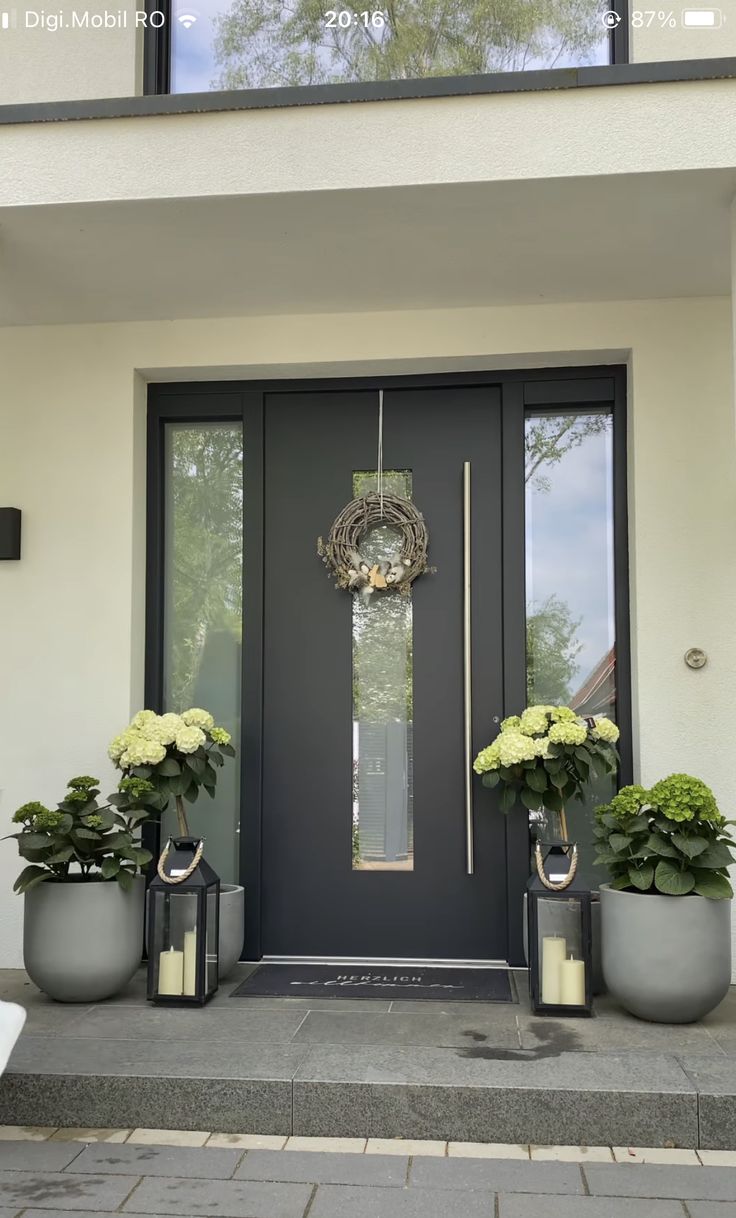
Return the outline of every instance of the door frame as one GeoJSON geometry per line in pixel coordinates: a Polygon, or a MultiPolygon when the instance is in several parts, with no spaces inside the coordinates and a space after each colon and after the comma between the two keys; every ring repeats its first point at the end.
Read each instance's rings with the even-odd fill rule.
{"type": "MultiPolygon", "coordinates": [[[[244,551],[243,614],[249,642],[242,649],[242,730],[239,750],[241,782],[240,882],[246,887],[246,937],[243,959],[261,959],[261,851],[263,715],[262,708],[264,599],[264,412],[266,394],[437,387],[451,385],[496,388],[501,396],[502,517],[503,713],[524,705],[526,696],[524,426],[526,408],[608,406],[613,416],[613,488],[617,719],[620,729],[620,782],[633,781],[627,490],[627,369],[622,365],[354,378],[154,383],[148,385],[145,658],[145,705],[163,711],[165,488],[165,427],[172,422],[242,422],[248,439],[244,449],[244,551]]],[[[522,816],[506,817],[507,959],[510,965],[524,965],[521,893],[529,875],[529,828],[522,816]]],[[[146,826],[146,844],[156,855],[161,846],[158,826],[146,826]]]]}

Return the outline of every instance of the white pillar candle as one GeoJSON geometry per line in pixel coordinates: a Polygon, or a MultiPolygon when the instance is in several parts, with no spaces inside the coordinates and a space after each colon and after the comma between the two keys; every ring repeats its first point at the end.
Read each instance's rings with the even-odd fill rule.
{"type": "Polygon", "coordinates": [[[564,959],[559,967],[560,1005],[568,1005],[585,1006],[585,965],[583,960],[574,959],[571,955],[569,959],[564,959]]]}
{"type": "Polygon", "coordinates": [[[194,996],[196,992],[197,930],[185,931],[184,938],[183,965],[183,995],[194,996]]]}
{"type": "Polygon", "coordinates": [[[560,966],[565,960],[567,947],[565,938],[558,936],[545,936],[542,941],[542,1003],[549,1005],[556,1005],[560,1003],[560,966]]]}
{"type": "Polygon", "coordinates": [[[172,949],[160,953],[159,968],[158,991],[160,995],[178,996],[182,995],[183,981],[183,970],[184,952],[172,949]]]}

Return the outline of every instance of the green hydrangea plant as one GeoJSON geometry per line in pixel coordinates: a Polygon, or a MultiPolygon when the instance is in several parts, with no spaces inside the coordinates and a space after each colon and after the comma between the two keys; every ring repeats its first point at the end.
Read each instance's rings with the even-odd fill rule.
{"type": "Polygon", "coordinates": [[[203,787],[213,799],[216,789],[218,769],[224,765],[224,757],[235,757],[229,732],[215,724],[212,714],[200,708],[191,708],[179,714],[171,713],[159,715],[150,710],[142,710],[135,715],[127,728],[111,742],[108,752],[110,758],[124,775],[111,802],[131,816],[138,811],[144,816],[159,815],[166,809],[171,799],[175,801],[179,831],[182,836],[190,836],[184,802],[194,803],[203,787]]]}
{"type": "Polygon", "coordinates": [[[728,821],[721,815],[712,791],[701,779],[677,772],[658,782],[649,790],[637,785],[625,787],[606,805],[598,807],[595,814],[596,864],[607,868],[613,889],[678,896],[692,893],[714,899],[730,899],[733,893],[727,870],[734,859],[728,821]]]}
{"type": "Polygon", "coordinates": [[[536,705],[502,721],[499,734],[493,742],[479,753],[474,762],[474,769],[487,787],[501,786],[500,807],[503,812],[509,812],[517,802],[529,810],[536,811],[545,808],[561,814],[564,835],[566,831],[564,816],[565,804],[572,798],[583,800],[586,785],[594,774],[601,776],[617,771],[618,755],[615,745],[619,737],[619,728],[605,716],[582,718],[569,707],[536,705]]]}
{"type": "Polygon", "coordinates": [[[129,889],[136,874],[153,856],[138,843],[135,830],[146,814],[133,814],[99,802],[99,780],[89,776],[79,776],[68,781],[66,794],[54,810],[37,801],[26,803],[15,811],[13,822],[21,826],[19,831],[8,836],[17,840],[20,856],[29,862],[15,882],[14,891],[24,893],[45,880],[115,880],[125,889],[129,889]]]}

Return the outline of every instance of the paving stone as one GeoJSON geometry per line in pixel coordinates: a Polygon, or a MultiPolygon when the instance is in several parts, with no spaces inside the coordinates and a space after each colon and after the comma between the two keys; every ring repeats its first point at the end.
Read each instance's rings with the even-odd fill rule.
{"type": "Polygon", "coordinates": [[[361,1153],[365,1150],[366,1138],[337,1138],[303,1137],[298,1135],[290,1137],[286,1143],[286,1149],[290,1151],[332,1152],[343,1153],[361,1153]]]}
{"type": "Polygon", "coordinates": [[[520,1013],[518,1019],[521,1046],[526,1049],[544,1048],[548,1052],[618,1052],[646,1051],[664,1054],[705,1054],[723,1057],[723,1051],[702,1024],[672,1025],[654,1024],[635,1019],[610,1017],[557,1019],[520,1013]]]}
{"type": "Polygon", "coordinates": [[[465,1191],[462,1197],[462,1211],[458,1210],[458,1192],[421,1189],[379,1189],[325,1185],[318,1188],[314,1202],[309,1212],[309,1218],[395,1218],[479,1218],[494,1218],[494,1194],[482,1191],[465,1191]]]}
{"type": "Polygon", "coordinates": [[[202,1147],[210,1136],[208,1132],[204,1131],[168,1129],[135,1128],[130,1134],[128,1140],[129,1144],[148,1145],[166,1145],[176,1147],[202,1147]]]}
{"type": "Polygon", "coordinates": [[[215,1130],[289,1135],[292,1127],[292,1086],[287,1079],[225,1079],[210,1077],[147,1078],[133,1073],[129,1076],[6,1074],[0,1080],[0,1118],[31,1121],[41,1119],[48,1124],[67,1124],[112,1127],[118,1125],[137,1125],[143,1113],[151,1125],[163,1127],[173,1122],[185,1130],[197,1122],[215,1130]]]}
{"type": "Polygon", "coordinates": [[[65,1144],[47,1141],[10,1141],[0,1142],[0,1171],[8,1170],[31,1171],[61,1171],[80,1155],[83,1146],[75,1143],[65,1144]]]}
{"type": "Polygon", "coordinates": [[[461,1157],[523,1160],[528,1161],[530,1157],[530,1147],[526,1145],[519,1145],[500,1143],[461,1142],[448,1142],[448,1156],[461,1157]]]}
{"type": "Polygon", "coordinates": [[[422,1158],[413,1160],[409,1180],[411,1186],[442,1189],[475,1189],[514,1193],[583,1194],[582,1174],[577,1165],[557,1163],[527,1163],[496,1160],[422,1158]]]}
{"type": "Polygon", "coordinates": [[[94,1176],[63,1173],[0,1171],[0,1195],[4,1204],[25,1207],[41,1206],[46,1218],[50,1207],[65,1211],[116,1211],[130,1194],[138,1181],[138,1176],[94,1176]]]}
{"type": "Polygon", "coordinates": [[[20,1210],[16,1208],[10,1209],[0,1208],[0,1218],[16,1218],[16,1215],[20,1214],[20,1210]]]}
{"type": "Polygon", "coordinates": [[[667,1148],[613,1147],[613,1157],[617,1162],[626,1163],[643,1163],[689,1165],[697,1166],[699,1162],[698,1156],[695,1150],[682,1148],[667,1148]]]}
{"type": "Polygon", "coordinates": [[[72,1128],[59,1128],[51,1136],[51,1141],[72,1142],[79,1141],[89,1143],[103,1142],[109,1144],[125,1143],[132,1131],[128,1128],[124,1129],[100,1129],[80,1127],[72,1128]]]}
{"type": "Polygon", "coordinates": [[[728,1202],[689,1201],[687,1207],[690,1218],[736,1218],[736,1204],[728,1202]]]}
{"type": "Polygon", "coordinates": [[[285,1136],[230,1133],[217,1132],[210,1135],[205,1144],[206,1146],[242,1149],[260,1149],[279,1150],[283,1149],[289,1139],[285,1136]]]}
{"type": "Polygon", "coordinates": [[[677,1201],[648,1200],[627,1198],[571,1197],[552,1197],[548,1195],[518,1195],[503,1195],[499,1196],[498,1218],[684,1218],[683,1206],[677,1201]]]}
{"type": "Polygon", "coordinates": [[[0,1141],[11,1140],[34,1141],[44,1141],[49,1139],[56,1131],[56,1126],[28,1126],[4,1125],[0,1127],[0,1141]]]}
{"type": "Polygon", "coordinates": [[[209,1005],[200,1009],[182,1009],[158,1007],[127,1007],[110,1009],[107,1005],[92,1009],[77,1020],[70,1030],[64,1029],[61,1035],[83,1039],[125,1041],[198,1041],[205,1045],[226,1041],[230,1047],[240,1044],[251,1045],[262,1043],[288,1043],[304,1019],[304,1012],[299,1010],[254,1010],[245,1002],[231,1002],[227,1007],[209,1005]]]}
{"type": "Polygon", "coordinates": [[[584,1170],[590,1194],[620,1197],[646,1197],[667,1199],[736,1201],[736,1172],[728,1168],[712,1168],[670,1165],[640,1164],[587,1165],[584,1170]]]}
{"type": "Polygon", "coordinates": [[[396,1139],[371,1138],[367,1140],[366,1153],[371,1154],[387,1154],[421,1156],[426,1155],[434,1155],[445,1156],[447,1143],[441,1140],[425,1140],[394,1138],[396,1139]]]}
{"type": "Polygon", "coordinates": [[[697,1152],[698,1157],[705,1166],[713,1166],[736,1167],[736,1151],[732,1150],[715,1150],[699,1149],[697,1152]]]}
{"type": "Polygon", "coordinates": [[[128,1143],[120,1146],[88,1145],[74,1162],[73,1171],[80,1172],[144,1175],[210,1179],[226,1179],[232,1176],[242,1154],[240,1150],[217,1148],[196,1148],[177,1146],[132,1145],[128,1143]]]}
{"type": "Polygon", "coordinates": [[[240,1181],[221,1181],[190,1179],[181,1182],[162,1178],[144,1178],[130,1200],[120,1212],[151,1215],[177,1215],[225,1218],[302,1218],[313,1191],[311,1184],[240,1181]]]}
{"type": "Polygon", "coordinates": [[[682,1056],[681,1063],[699,1092],[700,1140],[685,1142],[686,1145],[699,1145],[706,1148],[730,1150],[736,1148],[736,1057],[715,1058],[682,1056]]]}
{"type": "Polygon", "coordinates": [[[530,1146],[530,1158],[535,1161],[586,1162],[613,1162],[613,1155],[610,1147],[577,1146],[530,1146]]]}
{"type": "Polygon", "coordinates": [[[409,1014],[392,1013],[385,1015],[373,1013],[339,1013],[310,1011],[294,1038],[294,1043],[367,1045],[462,1046],[483,1044],[517,1050],[519,1043],[514,1015],[504,1014],[502,1018],[482,1016],[473,1011],[474,1003],[465,1003],[460,1014],[456,1010],[435,1012],[426,1010],[409,1014]]]}
{"type": "MultiPolygon", "coordinates": [[[[19,1073],[72,1076],[81,1075],[201,1078],[281,1079],[290,1080],[310,1051],[308,1046],[288,1044],[249,1044],[234,1036],[226,1045],[206,1039],[201,1041],[187,1041],[179,1038],[154,1040],[23,1036],[16,1047],[7,1075],[19,1073]]],[[[129,1122],[118,1120],[109,1124],[124,1125],[129,1122]]]]}
{"type": "Polygon", "coordinates": [[[248,1152],[235,1173],[235,1179],[263,1180],[342,1184],[404,1187],[407,1179],[408,1157],[340,1153],[316,1155],[310,1152],[276,1152],[255,1150],[248,1152]]]}

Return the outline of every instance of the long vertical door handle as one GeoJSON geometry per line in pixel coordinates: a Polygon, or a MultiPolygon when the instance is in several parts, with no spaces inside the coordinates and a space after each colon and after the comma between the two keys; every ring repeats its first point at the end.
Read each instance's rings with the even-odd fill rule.
{"type": "Polygon", "coordinates": [[[472,769],[472,639],[471,604],[471,462],[466,460],[463,467],[463,657],[464,679],[464,763],[465,785],[466,853],[466,871],[468,875],[474,874],[474,837],[472,769]]]}

